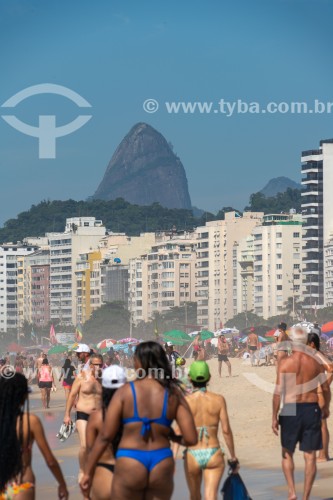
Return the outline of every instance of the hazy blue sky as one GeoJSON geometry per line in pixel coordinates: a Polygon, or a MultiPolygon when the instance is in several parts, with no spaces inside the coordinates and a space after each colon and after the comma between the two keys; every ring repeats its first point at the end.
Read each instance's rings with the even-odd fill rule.
{"type": "MultiPolygon", "coordinates": [[[[186,170],[193,205],[213,211],[228,204],[243,209],[250,193],[259,190],[270,178],[283,175],[300,180],[300,151],[318,146],[319,139],[333,137],[333,114],[235,115],[229,118],[220,114],[168,114],[161,104],[165,101],[217,101],[222,98],[229,100],[257,101],[264,105],[271,101],[333,101],[332,27],[333,3],[329,0],[193,0],[189,1],[63,0],[0,0],[0,104],[25,87],[42,83],[54,83],[71,88],[91,103],[93,119],[79,131],[57,140],[57,158],[53,160],[38,160],[38,140],[17,132],[0,119],[0,223],[43,199],[84,199],[94,192],[117,145],[135,123],[143,120],[155,127],[172,143],[186,170]],[[141,105],[148,97],[160,101],[160,110],[154,114],[146,114],[141,105]]],[[[68,100],[58,96],[34,96],[19,104],[13,112],[20,120],[37,125],[39,114],[56,114],[58,124],[65,124],[84,112],[68,100]]]]}

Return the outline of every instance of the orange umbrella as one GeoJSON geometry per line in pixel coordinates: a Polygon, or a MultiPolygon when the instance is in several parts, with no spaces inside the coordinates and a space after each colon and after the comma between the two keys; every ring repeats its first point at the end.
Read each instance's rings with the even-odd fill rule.
{"type": "Polygon", "coordinates": [[[322,334],[323,333],[328,333],[332,331],[333,331],[333,321],[326,323],[321,327],[322,334]]]}

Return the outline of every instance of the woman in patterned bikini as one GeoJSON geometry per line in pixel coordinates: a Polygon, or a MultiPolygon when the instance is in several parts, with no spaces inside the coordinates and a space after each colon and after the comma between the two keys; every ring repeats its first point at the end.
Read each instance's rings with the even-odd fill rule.
{"type": "Polygon", "coordinates": [[[66,484],[58,462],[52,453],[46,439],[42,425],[38,417],[29,414],[28,397],[28,382],[24,375],[18,373],[12,374],[7,372],[0,375],[0,441],[1,445],[0,462],[0,500],[35,500],[35,478],[32,468],[32,445],[35,440],[44,458],[47,465],[58,483],[58,499],[68,499],[68,494],[66,484]],[[24,407],[27,402],[27,410],[24,412],[24,407]]]}
{"type": "Polygon", "coordinates": [[[195,361],[189,368],[189,377],[194,389],[186,399],[193,415],[198,434],[198,442],[195,446],[187,447],[184,456],[184,462],[186,477],[190,493],[191,500],[201,500],[201,487],[202,477],[204,481],[204,498],[212,500],[217,499],[219,485],[225,468],[224,455],[218,440],[218,426],[221,421],[223,435],[231,456],[229,464],[234,473],[238,471],[238,463],[235,453],[233,436],[229,421],[225,400],[222,396],[207,391],[207,385],[210,379],[209,365],[204,361],[195,361]]]}

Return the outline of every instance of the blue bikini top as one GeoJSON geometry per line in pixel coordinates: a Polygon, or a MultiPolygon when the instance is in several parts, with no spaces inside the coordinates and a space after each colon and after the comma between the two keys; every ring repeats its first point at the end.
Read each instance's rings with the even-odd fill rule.
{"type": "Polygon", "coordinates": [[[134,408],[134,413],[133,417],[129,418],[123,418],[123,424],[138,422],[142,422],[141,436],[144,436],[151,431],[151,424],[154,423],[168,427],[170,427],[172,423],[172,420],[168,419],[166,415],[167,415],[168,398],[168,392],[166,389],[165,392],[162,413],[161,417],[152,419],[145,417],[139,417],[138,413],[136,393],[135,389],[134,382],[130,382],[130,386],[132,391],[133,396],[134,408]]]}

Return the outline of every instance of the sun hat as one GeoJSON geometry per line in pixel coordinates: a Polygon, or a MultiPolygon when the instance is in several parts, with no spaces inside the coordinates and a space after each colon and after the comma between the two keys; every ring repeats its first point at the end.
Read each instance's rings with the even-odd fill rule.
{"type": "Polygon", "coordinates": [[[126,383],[127,379],[126,378],[126,374],[124,368],[118,365],[112,365],[103,370],[102,377],[102,387],[109,389],[116,389],[122,386],[126,383]]]}
{"type": "Polygon", "coordinates": [[[205,382],[209,380],[210,376],[210,372],[208,364],[204,361],[196,361],[191,364],[189,371],[189,377],[192,381],[197,382],[205,382]]]}
{"type": "Polygon", "coordinates": [[[306,327],[300,324],[297,324],[292,327],[290,337],[294,344],[303,345],[307,343],[308,336],[308,332],[306,327]]]}
{"type": "Polygon", "coordinates": [[[90,348],[87,344],[79,344],[77,349],[74,350],[74,352],[79,353],[90,353],[91,349],[90,348]]]}

